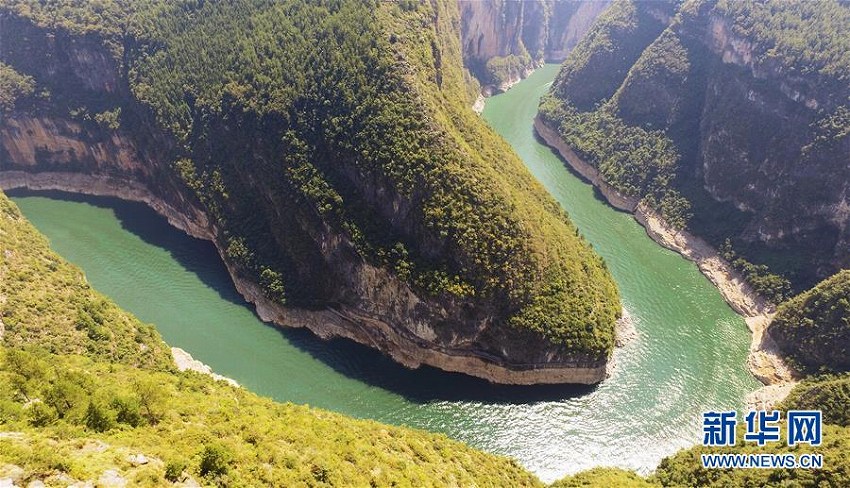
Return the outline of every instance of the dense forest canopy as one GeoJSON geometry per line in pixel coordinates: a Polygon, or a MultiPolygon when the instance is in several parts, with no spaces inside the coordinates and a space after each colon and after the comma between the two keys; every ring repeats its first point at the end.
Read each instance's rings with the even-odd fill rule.
{"type": "Polygon", "coordinates": [[[779,308],[769,330],[770,335],[777,341],[782,349],[801,369],[811,372],[825,371],[842,372],[850,370],[850,304],[850,270],[844,270],[782,304],[779,308]]]}
{"type": "Polygon", "coordinates": [[[762,2],[751,0],[719,0],[714,8],[717,14],[733,20],[734,32],[754,41],[763,62],[776,62],[792,70],[797,75],[806,75],[816,73],[846,84],[850,81],[850,37],[846,34],[850,20],[850,10],[839,1],[825,1],[815,2],[800,0],[762,2]]]}

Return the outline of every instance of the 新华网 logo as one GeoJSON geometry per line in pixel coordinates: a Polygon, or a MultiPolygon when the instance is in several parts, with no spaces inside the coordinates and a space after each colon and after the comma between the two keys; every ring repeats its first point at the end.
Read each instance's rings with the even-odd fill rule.
{"type": "MultiPolygon", "coordinates": [[[[789,410],[786,417],[786,441],[788,446],[793,446],[799,444],[808,444],[812,446],[819,446],[822,441],[822,412],[818,410],[789,410]]],[[[732,446],[736,444],[738,419],[737,412],[733,411],[711,411],[703,413],[703,446],[732,446]]],[[[753,442],[761,446],[769,442],[779,442],[781,438],[781,430],[782,412],[778,410],[766,411],[749,411],[744,418],[746,429],[743,438],[745,442],[753,442]]]]}

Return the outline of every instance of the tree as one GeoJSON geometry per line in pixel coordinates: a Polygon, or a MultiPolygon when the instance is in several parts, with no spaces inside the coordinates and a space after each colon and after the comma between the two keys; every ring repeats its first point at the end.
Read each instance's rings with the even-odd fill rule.
{"type": "Polygon", "coordinates": [[[136,397],[145,417],[150,424],[154,424],[161,420],[167,406],[167,395],[162,386],[152,379],[146,379],[135,384],[135,389],[136,397]]]}
{"type": "Polygon", "coordinates": [[[97,432],[104,432],[114,427],[115,421],[113,417],[113,413],[109,410],[107,406],[98,401],[93,400],[89,404],[84,419],[86,427],[97,432]]]}
{"type": "Polygon", "coordinates": [[[11,382],[14,389],[28,401],[31,400],[31,396],[38,391],[45,381],[47,369],[45,364],[29,352],[18,350],[8,350],[5,357],[6,368],[12,372],[11,382]]]}
{"type": "Polygon", "coordinates": [[[217,444],[206,445],[201,456],[200,473],[203,477],[209,475],[217,476],[226,474],[228,470],[228,465],[232,457],[230,453],[224,446],[217,444]]]}

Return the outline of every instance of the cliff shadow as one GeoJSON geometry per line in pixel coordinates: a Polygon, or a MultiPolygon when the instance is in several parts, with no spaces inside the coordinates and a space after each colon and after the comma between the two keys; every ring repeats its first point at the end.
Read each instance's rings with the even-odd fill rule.
{"type": "Polygon", "coordinates": [[[38,190],[16,189],[5,192],[11,197],[42,197],[68,202],[83,203],[96,207],[113,211],[122,229],[136,236],[146,243],[166,251],[181,267],[197,276],[201,281],[218,294],[220,298],[236,305],[244,306],[248,304],[235,288],[231,278],[215,247],[211,242],[193,237],[174,227],[165,218],[143,203],[124,200],[116,197],[96,196],[53,190],[38,190]]]}
{"type": "Polygon", "coordinates": [[[424,365],[417,369],[406,368],[380,352],[347,339],[337,338],[329,340],[320,339],[307,329],[279,329],[282,336],[296,347],[329,366],[342,375],[397,394],[414,403],[426,403],[436,401],[471,401],[489,404],[524,404],[563,400],[586,395],[595,391],[597,385],[537,385],[525,386],[493,384],[485,380],[463,374],[448,372],[424,365]]]}
{"type": "MultiPolygon", "coordinates": [[[[346,339],[323,340],[306,329],[288,329],[265,323],[278,331],[282,339],[346,377],[398,394],[415,403],[426,403],[434,401],[472,401],[490,404],[524,404],[565,399],[585,395],[593,392],[596,386],[576,385],[552,385],[518,386],[495,385],[483,380],[462,374],[446,372],[433,367],[423,366],[415,370],[408,369],[375,350],[346,339]]],[[[210,242],[192,237],[170,225],[167,220],[143,203],[126,201],[113,197],[94,196],[58,191],[35,191],[18,189],[7,192],[12,197],[40,196],[62,201],[82,203],[113,211],[122,228],[151,245],[164,250],[182,267],[195,275],[222,299],[248,309],[261,321],[253,307],[238,292],[214,245],[210,242]]]]}

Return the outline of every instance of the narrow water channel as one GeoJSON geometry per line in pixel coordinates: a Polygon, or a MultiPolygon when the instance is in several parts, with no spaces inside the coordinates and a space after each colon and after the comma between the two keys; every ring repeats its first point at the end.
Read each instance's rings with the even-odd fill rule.
{"type": "Polygon", "coordinates": [[[557,73],[557,65],[547,65],[506,93],[489,99],[483,116],[518,152],[528,167],[565,208],[587,238],[605,258],[621,290],[625,306],[635,322],[640,337],[615,353],[616,368],[612,377],[597,387],[508,388],[427,368],[412,372],[361,346],[342,341],[324,342],[301,330],[280,330],[263,324],[239,296],[211,244],[184,236],[142,204],[56,193],[8,192],[59,254],[82,268],[93,286],[145,321],[154,324],[169,344],[183,348],[221,374],[231,377],[247,388],[282,401],[308,404],[354,416],[440,432],[488,451],[511,456],[546,481],[601,464],[650,471],[663,456],[699,441],[700,412],[711,408],[740,408],[745,394],[759,386],[744,368],[749,341],[746,325],[723,301],[718,291],[689,262],[653,243],[631,216],[612,209],[595,196],[594,189],[569,172],[559,159],[533,136],[532,123],[538,100],[557,73]]]}

